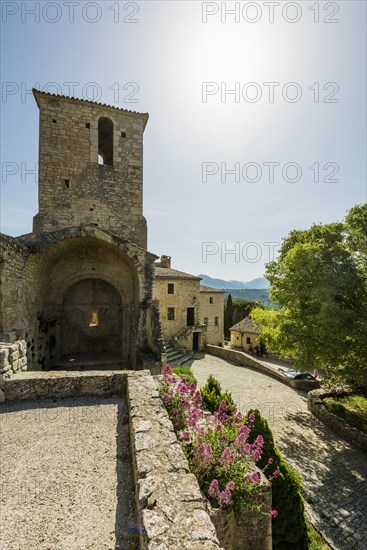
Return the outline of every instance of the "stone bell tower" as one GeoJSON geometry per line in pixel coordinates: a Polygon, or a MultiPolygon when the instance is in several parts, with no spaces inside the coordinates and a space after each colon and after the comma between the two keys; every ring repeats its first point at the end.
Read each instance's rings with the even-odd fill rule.
{"type": "Polygon", "coordinates": [[[147,225],[143,213],[143,133],[148,119],[148,115],[83,100],[32,90],[40,111],[39,178],[39,213],[34,217],[33,226],[34,233],[40,233],[85,225],[93,225],[123,239],[128,240],[146,249],[147,245],[147,225]]]}

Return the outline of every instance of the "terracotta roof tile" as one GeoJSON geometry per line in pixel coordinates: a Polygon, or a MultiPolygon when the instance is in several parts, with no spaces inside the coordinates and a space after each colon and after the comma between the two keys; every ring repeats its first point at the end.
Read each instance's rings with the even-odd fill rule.
{"type": "Polygon", "coordinates": [[[232,327],[231,326],[230,331],[236,331],[242,333],[260,334],[261,332],[259,328],[255,325],[251,317],[249,316],[248,316],[232,327]]]}

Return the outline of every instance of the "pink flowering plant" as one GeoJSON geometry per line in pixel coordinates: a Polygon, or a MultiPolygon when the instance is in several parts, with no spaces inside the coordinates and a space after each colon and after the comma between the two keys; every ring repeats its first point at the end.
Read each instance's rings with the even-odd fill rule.
{"type": "MultiPolygon", "coordinates": [[[[167,364],[160,385],[160,394],[189,463],[191,470],[196,476],[202,490],[209,498],[213,505],[224,509],[249,505],[251,495],[262,493],[266,485],[272,483],[272,479],[277,476],[277,471],[266,480],[261,475],[257,465],[262,455],[264,440],[260,434],[251,444],[249,440],[251,426],[255,419],[253,414],[246,419],[232,405],[230,415],[226,401],[221,402],[218,408],[213,414],[203,408],[201,394],[195,383],[187,384],[185,378],[180,378],[172,373],[172,369],[167,364]]],[[[261,504],[255,508],[264,512],[261,504]]],[[[276,517],[275,511],[265,511],[276,517]]],[[[271,460],[263,470],[271,467],[271,460]]]]}

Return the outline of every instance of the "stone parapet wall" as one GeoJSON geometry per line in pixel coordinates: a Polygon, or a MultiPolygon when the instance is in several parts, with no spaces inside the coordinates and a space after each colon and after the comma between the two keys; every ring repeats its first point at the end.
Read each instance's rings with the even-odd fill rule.
{"type": "Polygon", "coordinates": [[[6,401],[14,401],[48,399],[52,398],[59,399],[72,397],[91,396],[108,396],[117,395],[126,391],[126,383],[127,371],[91,371],[87,372],[79,371],[55,371],[51,372],[33,371],[18,373],[9,379],[5,380],[3,387],[6,401]]]}
{"type": "MultiPolygon", "coordinates": [[[[207,508],[212,521],[214,523],[219,542],[226,550],[272,550],[272,521],[268,514],[255,510],[251,510],[245,507],[239,510],[234,511],[234,509],[227,510],[213,509],[207,501],[207,508]]],[[[263,473],[261,471],[262,482],[265,484],[263,493],[254,498],[254,505],[261,505],[262,502],[269,511],[272,506],[272,488],[268,486],[267,481],[263,473]]]]}
{"type": "Polygon", "coordinates": [[[318,381],[294,380],[288,378],[276,370],[266,365],[245,353],[241,351],[232,349],[224,348],[217,346],[207,345],[206,352],[217,357],[219,357],[234,364],[251,367],[282,382],[283,383],[297,390],[309,392],[309,391],[319,387],[318,381]]]}
{"type": "Polygon", "coordinates": [[[17,340],[13,342],[0,341],[0,383],[9,378],[19,371],[27,371],[27,343],[23,340],[17,340]]]}
{"type": "Polygon", "coordinates": [[[308,397],[307,406],[309,411],[321,421],[344,439],[353,445],[367,452],[367,435],[349,424],[344,420],[327,409],[327,408],[323,403],[323,399],[327,397],[335,397],[335,394],[321,389],[317,389],[308,393],[308,397]]]}
{"type": "Polygon", "coordinates": [[[188,464],[159,395],[154,381],[150,375],[141,371],[140,376],[128,377],[128,399],[130,416],[131,436],[136,485],[137,510],[140,522],[140,547],[145,550],[210,550],[219,549],[218,541],[213,523],[205,509],[202,495],[197,481],[194,475],[190,473],[188,464]]]}

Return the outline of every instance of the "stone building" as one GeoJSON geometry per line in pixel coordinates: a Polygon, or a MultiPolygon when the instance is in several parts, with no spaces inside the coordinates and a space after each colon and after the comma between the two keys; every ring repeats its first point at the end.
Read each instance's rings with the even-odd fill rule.
{"type": "Polygon", "coordinates": [[[260,345],[260,330],[254,323],[250,315],[232,327],[230,329],[230,347],[235,348],[241,348],[246,351],[251,351],[256,347],[254,346],[260,345]]]}
{"type": "Polygon", "coordinates": [[[163,349],[157,304],[152,298],[155,255],[147,251],[147,227],[142,208],[143,180],[143,134],[149,115],[86,101],[33,90],[40,114],[39,159],[39,210],[34,220],[32,233],[15,238],[4,235],[0,237],[0,340],[24,339],[27,344],[28,368],[37,370],[51,367],[104,364],[137,369],[147,360],[160,359],[163,349]]]}
{"type": "Polygon", "coordinates": [[[154,298],[159,302],[160,318],[163,335],[166,344],[178,348],[194,351],[202,351],[207,344],[223,345],[224,316],[224,291],[214,289],[200,285],[200,278],[196,276],[171,268],[171,257],[162,255],[160,262],[156,262],[155,271],[154,298]]]}

